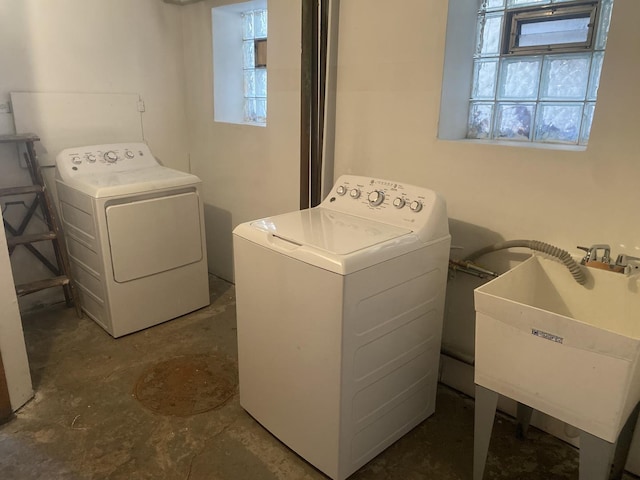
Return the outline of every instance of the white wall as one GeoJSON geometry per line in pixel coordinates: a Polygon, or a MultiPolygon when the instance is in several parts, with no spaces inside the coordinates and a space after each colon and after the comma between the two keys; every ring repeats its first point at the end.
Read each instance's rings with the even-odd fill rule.
{"type": "MultiPolygon", "coordinates": [[[[635,20],[640,14],[640,2],[633,0],[616,0],[591,139],[587,150],[583,152],[489,145],[460,141],[441,141],[436,138],[442,77],[448,2],[348,0],[341,3],[337,106],[335,175],[350,173],[376,176],[430,187],[442,193],[447,200],[454,245],[464,246],[464,250],[453,252],[460,258],[479,247],[504,239],[538,239],[578,254],[577,245],[611,243],[614,254],[624,252],[637,256],[640,251],[640,223],[635,221],[640,198],[637,182],[640,177],[640,159],[637,154],[640,62],[637,52],[640,36],[635,20]]],[[[445,323],[445,342],[472,356],[474,336],[472,289],[478,282],[460,276],[449,284],[448,313],[445,323]]],[[[491,265],[510,255],[505,252],[481,259],[491,265]]]]}
{"type": "MultiPolygon", "coordinates": [[[[183,7],[166,4],[158,0],[3,0],[0,4],[0,16],[3,20],[0,36],[0,110],[12,91],[114,93],[136,93],[141,95],[146,105],[143,121],[144,135],[154,153],[166,166],[189,171],[186,112],[185,108],[182,33],[179,11],[183,7]]],[[[13,147],[5,146],[0,151],[0,187],[28,183],[27,172],[19,168],[13,147]]],[[[29,281],[32,274],[39,278],[48,272],[20,246],[11,257],[19,281],[29,281]]],[[[30,308],[40,303],[50,303],[52,293],[60,297],[59,293],[49,290],[21,298],[21,305],[30,308]]],[[[0,134],[13,132],[13,119],[11,114],[0,113],[0,134]]],[[[24,208],[12,206],[5,213],[15,225],[24,213],[24,208]]]]}
{"type": "Polygon", "coordinates": [[[3,66],[0,78],[0,98],[6,99],[9,91],[121,93],[140,93],[146,102],[144,125],[145,135],[153,151],[169,166],[184,170],[188,169],[186,113],[184,107],[184,77],[182,69],[182,34],[178,6],[166,4],[158,0],[4,0],[0,5],[0,16],[5,20],[0,31],[0,57],[3,66]]]}
{"type": "MultiPolygon", "coordinates": [[[[0,234],[0,313],[0,353],[5,371],[11,406],[14,411],[28,401],[33,395],[31,379],[21,320],[11,272],[6,240],[4,236],[0,234]]],[[[0,211],[0,221],[3,215],[0,211]]]]}
{"type": "Polygon", "coordinates": [[[237,1],[210,0],[183,7],[183,26],[184,36],[188,126],[192,172],[202,178],[209,265],[209,271],[228,280],[233,279],[232,244],[232,230],[238,223],[299,209],[300,66],[300,31],[301,3],[288,0],[268,0],[269,32],[268,43],[268,115],[266,127],[213,122],[213,78],[211,16],[211,8],[237,1]]]}

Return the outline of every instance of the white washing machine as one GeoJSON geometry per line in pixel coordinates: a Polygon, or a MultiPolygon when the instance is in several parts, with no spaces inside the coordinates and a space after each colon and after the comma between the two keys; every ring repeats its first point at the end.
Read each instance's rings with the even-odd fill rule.
{"type": "Polygon", "coordinates": [[[293,450],[333,479],[343,480],[434,412],[450,241],[445,203],[435,192],[422,188],[366,177],[342,176],[319,207],[240,224],[234,231],[234,250],[237,308],[240,404],[248,413],[293,450]]]}
{"type": "Polygon", "coordinates": [[[85,146],[63,150],[56,158],[56,180],[60,213],[74,279],[78,284],[83,311],[114,337],[119,337],[186,314],[209,304],[208,278],[202,201],[199,194],[200,181],[198,177],[161,166],[144,143],[85,146]]]}

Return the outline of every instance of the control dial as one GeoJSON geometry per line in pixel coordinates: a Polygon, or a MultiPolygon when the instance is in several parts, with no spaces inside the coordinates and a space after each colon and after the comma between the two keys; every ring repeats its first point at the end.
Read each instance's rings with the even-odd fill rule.
{"type": "Polygon", "coordinates": [[[383,202],[385,197],[384,192],[376,190],[375,190],[368,194],[368,200],[370,205],[375,207],[381,205],[383,202]]]}
{"type": "Polygon", "coordinates": [[[126,151],[125,154],[125,156],[129,159],[133,159],[135,155],[134,154],[134,153],[130,151],[126,151]]]}
{"type": "Polygon", "coordinates": [[[353,188],[350,192],[350,196],[354,199],[355,199],[359,198],[361,193],[359,189],[357,188],[353,188]]]}
{"type": "Polygon", "coordinates": [[[97,159],[95,155],[91,154],[88,154],[86,158],[90,163],[94,163],[96,160],[97,159]]]}
{"type": "Polygon", "coordinates": [[[105,160],[110,163],[115,163],[118,159],[118,158],[117,154],[113,151],[109,151],[104,154],[104,156],[105,160]]]}
{"type": "Polygon", "coordinates": [[[404,207],[406,203],[404,199],[401,197],[396,197],[393,202],[394,207],[400,209],[404,207]]]}
{"type": "Polygon", "coordinates": [[[409,207],[413,212],[418,212],[422,210],[423,206],[421,202],[417,200],[413,200],[415,201],[412,201],[409,207]]]}
{"type": "Polygon", "coordinates": [[[82,159],[78,156],[75,156],[71,158],[72,163],[76,165],[78,165],[82,163],[82,159]]]}
{"type": "Polygon", "coordinates": [[[347,190],[345,186],[341,185],[336,189],[336,193],[341,196],[343,196],[346,194],[347,190]]]}

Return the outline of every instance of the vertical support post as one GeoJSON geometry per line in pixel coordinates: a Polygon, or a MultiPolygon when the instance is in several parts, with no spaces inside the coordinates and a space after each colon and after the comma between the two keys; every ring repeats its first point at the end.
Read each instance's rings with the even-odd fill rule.
{"type": "Polygon", "coordinates": [[[615,444],[606,441],[584,431],[580,431],[579,471],[579,480],[608,480],[610,473],[615,448],[615,444]]]}
{"type": "Polygon", "coordinates": [[[517,419],[516,434],[517,438],[521,439],[525,439],[530,425],[531,417],[532,419],[533,408],[519,402],[518,401],[517,408],[517,419]]]}
{"type": "Polygon", "coordinates": [[[475,389],[474,435],[473,475],[473,480],[482,480],[484,473],[486,462],[495,416],[499,394],[498,393],[476,384],[475,389]]]}
{"type": "Polygon", "coordinates": [[[302,0],[301,41],[301,110],[300,127],[301,131],[300,142],[300,209],[309,208],[310,204],[312,137],[314,79],[316,75],[314,59],[314,24],[317,20],[317,0],[302,0]]]}
{"type": "Polygon", "coordinates": [[[300,209],[317,206],[321,202],[322,188],[322,167],[325,107],[326,86],[328,27],[328,0],[302,0],[302,47],[301,70],[301,105],[300,180],[300,209]]]}
{"type": "Polygon", "coordinates": [[[611,480],[621,480],[623,475],[631,444],[640,411],[640,402],[631,413],[620,433],[617,440],[613,461],[611,476],[610,475],[611,480]]]}

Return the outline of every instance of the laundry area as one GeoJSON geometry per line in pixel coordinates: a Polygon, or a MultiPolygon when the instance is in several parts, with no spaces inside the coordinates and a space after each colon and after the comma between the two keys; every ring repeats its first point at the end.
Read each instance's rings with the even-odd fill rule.
{"type": "Polygon", "coordinates": [[[628,480],[640,476],[640,335],[640,244],[637,136],[640,2],[632,0],[451,0],[443,2],[358,0],[6,0],[0,6],[0,203],[5,234],[0,244],[0,479],[55,479],[533,479],[628,480]]]}
{"type": "MultiPolygon", "coordinates": [[[[237,389],[237,352],[234,287],[227,282],[211,277],[211,306],[180,319],[119,339],[117,343],[95,323],[79,320],[71,310],[63,307],[26,317],[29,323],[26,333],[36,397],[19,411],[16,419],[0,429],[1,474],[6,479],[187,479],[193,480],[228,479],[324,479],[328,478],[297,455],[246,413],[239,403],[237,389]],[[204,357],[215,359],[216,365],[232,368],[234,392],[229,399],[217,397],[206,411],[191,415],[193,405],[178,401],[172,406],[165,402],[162,413],[159,400],[150,409],[135,396],[140,380],[155,367],[170,359],[185,359],[196,363],[204,357]]],[[[436,413],[355,473],[353,479],[432,479],[455,480],[471,478],[471,458],[473,451],[473,399],[441,385],[438,393],[436,413]]],[[[487,479],[577,479],[578,459],[576,450],[564,442],[534,429],[527,441],[515,441],[515,422],[506,416],[498,416],[491,447],[495,453],[487,462],[487,479]]]]}

